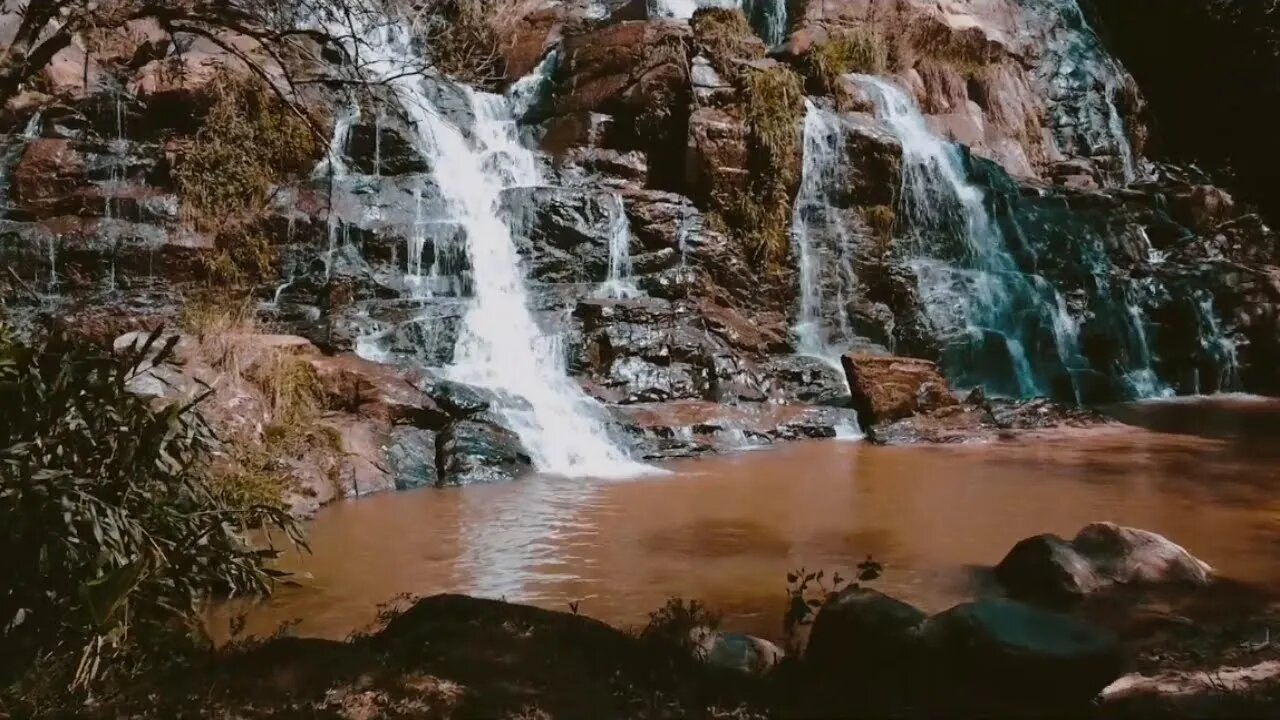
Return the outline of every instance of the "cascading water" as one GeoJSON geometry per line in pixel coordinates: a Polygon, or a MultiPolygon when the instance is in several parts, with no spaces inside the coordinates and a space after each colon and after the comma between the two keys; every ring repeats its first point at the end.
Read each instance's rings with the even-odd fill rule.
{"type": "Polygon", "coordinates": [[[567,376],[557,340],[541,332],[529,307],[517,252],[509,226],[497,213],[504,188],[535,185],[541,180],[537,157],[518,142],[516,123],[506,98],[463,89],[470,101],[475,119],[473,148],[458,128],[445,119],[426,93],[408,26],[388,18],[377,24],[353,29],[344,23],[332,28],[336,37],[354,36],[360,44],[363,71],[393,90],[416,131],[414,139],[430,165],[449,214],[464,230],[473,294],[462,324],[449,373],[451,379],[492,389],[503,398],[501,414],[530,453],[536,469],[555,475],[618,477],[652,470],[634,461],[608,435],[602,409],[567,376]]]}
{"type": "Polygon", "coordinates": [[[851,235],[844,212],[833,206],[831,196],[842,184],[842,166],[846,161],[843,130],[839,117],[806,100],[806,113],[804,122],[802,180],[793,208],[791,238],[797,252],[800,308],[793,330],[799,353],[817,357],[839,368],[839,355],[848,349],[854,336],[844,310],[857,279],[853,268],[851,235]],[[830,273],[835,273],[834,281],[827,282],[830,273]]]}
{"type": "Polygon", "coordinates": [[[643,293],[634,285],[632,264],[630,252],[631,235],[629,222],[621,196],[616,193],[611,193],[612,206],[609,227],[609,265],[607,278],[597,291],[599,295],[606,298],[623,299],[638,297],[643,293]]]}
{"type": "Polygon", "coordinates": [[[38,137],[42,121],[42,114],[38,110],[29,120],[21,135],[4,148],[0,156],[0,215],[8,210],[8,198],[9,188],[8,175],[21,157],[29,142],[38,137]]]}
{"type": "Polygon", "coordinates": [[[931,322],[944,334],[948,344],[945,360],[960,381],[984,385],[991,391],[1024,396],[1054,393],[1059,377],[1067,380],[1079,400],[1072,371],[1085,365],[1080,354],[1077,328],[1058,292],[1044,279],[1021,271],[1000,229],[986,208],[983,191],[969,182],[963,156],[957,147],[934,134],[908,95],[889,81],[858,74],[854,77],[868,93],[880,117],[903,145],[901,219],[914,244],[912,266],[917,275],[922,299],[931,322]],[[1003,362],[991,354],[998,348],[1003,362]]]}
{"type": "Polygon", "coordinates": [[[1213,309],[1214,297],[1206,291],[1201,291],[1194,302],[1197,319],[1199,343],[1208,365],[1216,369],[1217,377],[1210,378],[1208,383],[1197,369],[1197,376],[1194,380],[1194,390],[1197,394],[1205,392],[1228,392],[1240,389],[1239,359],[1235,342],[1224,333],[1213,309]]]}

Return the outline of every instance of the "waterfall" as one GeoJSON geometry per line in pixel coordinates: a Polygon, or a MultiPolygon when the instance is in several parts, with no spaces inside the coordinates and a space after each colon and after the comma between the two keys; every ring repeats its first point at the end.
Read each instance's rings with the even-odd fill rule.
{"type": "Polygon", "coordinates": [[[643,294],[634,283],[630,247],[632,237],[629,222],[622,197],[616,193],[609,193],[612,202],[609,229],[609,264],[607,277],[600,287],[597,294],[602,297],[618,299],[634,298],[643,294]]]}
{"type": "Polygon", "coordinates": [[[333,130],[325,160],[316,168],[313,177],[320,178],[328,178],[330,182],[329,191],[330,208],[328,214],[328,249],[325,259],[326,277],[331,275],[336,251],[339,245],[339,235],[343,230],[338,215],[334,211],[334,199],[338,190],[339,181],[347,177],[349,172],[344,155],[353,127],[360,117],[359,103],[353,102],[335,117],[333,130]]]}
{"type": "Polygon", "coordinates": [[[1045,279],[1022,273],[1000,228],[986,208],[984,192],[969,181],[964,157],[958,147],[934,134],[908,95],[890,82],[860,74],[854,78],[867,90],[880,118],[903,144],[901,219],[911,236],[914,268],[927,315],[948,342],[946,361],[963,381],[984,385],[993,391],[1024,396],[1053,393],[1056,378],[1065,377],[1079,399],[1072,370],[1085,366],[1079,350],[1078,332],[1059,293],[1045,279]],[[994,370],[993,350],[998,350],[1008,367],[994,370]]]}
{"type": "Polygon", "coordinates": [[[847,321],[848,296],[857,281],[852,262],[851,230],[841,209],[833,206],[831,195],[840,188],[844,179],[843,166],[847,159],[844,147],[844,132],[838,115],[819,108],[807,99],[803,133],[802,180],[794,205],[790,235],[798,257],[799,311],[793,330],[799,353],[819,358],[839,369],[839,355],[848,349],[854,334],[847,321]],[[821,243],[839,254],[835,262],[828,261],[822,252],[821,243]],[[825,271],[837,273],[834,290],[829,294],[825,271]],[[827,325],[823,310],[835,320],[835,327],[827,325]]]}
{"type": "Polygon", "coordinates": [[[1217,370],[1217,377],[1213,379],[1214,386],[1208,389],[1197,371],[1194,392],[1200,394],[1206,391],[1215,392],[1226,392],[1240,389],[1238,354],[1235,341],[1224,334],[1213,308],[1214,299],[1211,293],[1201,290],[1193,302],[1197,318],[1199,342],[1203,353],[1217,370]]]}
{"type": "Polygon", "coordinates": [[[506,98],[463,88],[475,117],[474,147],[432,102],[419,70],[422,65],[407,25],[387,18],[375,25],[357,17],[355,29],[334,20],[333,36],[357,38],[363,68],[370,80],[382,82],[394,92],[416,131],[414,139],[428,161],[450,216],[464,231],[473,294],[463,319],[451,367],[446,370],[451,379],[492,389],[503,398],[501,415],[520,438],[538,471],[561,475],[617,477],[649,471],[611,441],[603,417],[603,409],[568,377],[557,338],[542,334],[530,309],[518,255],[508,223],[499,216],[501,194],[506,188],[535,185],[541,181],[537,156],[518,142],[515,118],[506,98]]]}
{"type": "Polygon", "coordinates": [[[1135,155],[1123,120],[1115,103],[1115,96],[1117,92],[1115,86],[1109,83],[1105,93],[1105,102],[1107,113],[1107,126],[1115,144],[1120,161],[1123,180],[1126,186],[1135,182],[1138,176],[1138,170],[1135,155]]]}

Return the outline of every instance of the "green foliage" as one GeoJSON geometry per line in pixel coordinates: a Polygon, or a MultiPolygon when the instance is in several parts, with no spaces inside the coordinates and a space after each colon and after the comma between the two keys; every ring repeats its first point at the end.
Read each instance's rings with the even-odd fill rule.
{"type": "Polygon", "coordinates": [[[209,109],[191,147],[175,171],[187,218],[199,230],[214,233],[217,249],[207,268],[215,282],[235,284],[267,275],[273,264],[273,254],[268,240],[249,226],[250,217],[264,206],[273,187],[310,169],[319,153],[319,145],[307,123],[273,93],[263,81],[252,75],[223,71],[208,85],[209,109]]]}
{"type": "Polygon", "coordinates": [[[725,79],[732,82],[741,76],[742,70],[737,60],[753,60],[765,57],[765,47],[755,35],[748,21],[739,9],[713,8],[701,8],[695,12],[690,21],[696,49],[707,57],[714,69],[725,79]]]}
{"type": "Polygon", "coordinates": [[[662,649],[673,649],[685,656],[696,655],[700,648],[697,638],[698,630],[716,630],[719,626],[721,618],[696,600],[686,601],[681,598],[670,598],[662,608],[650,613],[648,623],[638,634],[639,639],[662,649]]]}
{"type": "Polygon", "coordinates": [[[776,271],[785,265],[789,250],[789,231],[793,190],[798,184],[801,167],[801,142],[800,125],[804,110],[804,94],[799,76],[784,66],[778,65],[764,69],[752,69],[741,77],[740,86],[745,102],[745,119],[749,135],[751,185],[747,194],[738,197],[724,212],[725,220],[745,238],[766,269],[776,271]]]}
{"type": "Polygon", "coordinates": [[[888,65],[888,54],[886,46],[880,35],[873,30],[861,29],[850,29],[833,36],[825,43],[813,50],[807,58],[805,72],[819,94],[838,95],[840,77],[850,73],[858,73],[875,75],[884,73],[888,65]]]}
{"type": "Polygon", "coordinates": [[[195,408],[205,398],[159,406],[130,392],[129,381],[152,364],[169,362],[177,337],[162,342],[158,331],[118,355],[57,335],[31,345],[11,344],[0,354],[0,407],[23,410],[0,414],[0,551],[5,559],[5,582],[0,592],[0,644],[7,649],[0,661],[0,681],[11,677],[37,658],[73,658],[56,680],[83,689],[120,664],[116,662],[198,621],[201,601],[210,594],[268,593],[277,574],[266,567],[276,552],[248,540],[252,528],[280,530],[293,543],[303,543],[297,524],[279,508],[255,504],[233,505],[212,489],[200,469],[215,438],[195,408]]]}
{"type": "Polygon", "coordinates": [[[784,620],[784,629],[789,635],[796,626],[811,623],[820,609],[837,598],[840,592],[847,587],[857,587],[860,582],[871,582],[879,578],[883,571],[883,565],[869,556],[865,560],[857,565],[857,582],[852,583],[837,571],[828,579],[825,571],[809,572],[803,567],[786,575],[788,606],[784,620]]]}

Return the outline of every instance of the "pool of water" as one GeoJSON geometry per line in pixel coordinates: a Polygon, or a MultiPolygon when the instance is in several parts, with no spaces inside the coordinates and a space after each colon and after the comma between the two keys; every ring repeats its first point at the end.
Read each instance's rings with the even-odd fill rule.
{"type": "Polygon", "coordinates": [[[380,605],[401,594],[461,592],[578,611],[621,626],[639,624],[670,596],[697,598],[722,612],[727,627],[773,637],[779,635],[787,572],[801,566],[848,571],[870,554],[886,568],[876,587],[934,612],[980,592],[985,572],[1019,539],[1047,531],[1069,536],[1090,521],[1108,520],[1161,532],[1234,579],[1280,589],[1280,403],[1245,396],[1125,405],[1110,411],[1125,424],[1024,437],[990,444],[930,447],[879,447],[857,442],[815,441],[729,456],[671,463],[671,475],[626,481],[598,481],[532,477],[508,484],[382,495],[328,506],[308,527],[313,554],[284,558],[299,582],[248,610],[248,631],[262,633],[294,620],[298,634],[339,638],[372,622],[380,605]]]}

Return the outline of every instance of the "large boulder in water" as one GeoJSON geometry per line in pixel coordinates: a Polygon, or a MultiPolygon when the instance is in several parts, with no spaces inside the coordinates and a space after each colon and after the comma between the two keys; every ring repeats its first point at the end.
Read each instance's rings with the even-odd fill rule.
{"type": "Polygon", "coordinates": [[[946,382],[934,363],[921,359],[849,353],[842,357],[842,363],[853,399],[853,406],[864,423],[872,424],[890,422],[941,407],[955,405],[959,402],[949,393],[946,382]]]}
{"type": "Polygon", "coordinates": [[[996,577],[1011,595],[1019,598],[1054,605],[1068,604],[1098,591],[1118,585],[1131,586],[1176,585],[1199,587],[1207,586],[1213,580],[1211,567],[1171,541],[1155,533],[1105,522],[1088,524],[1069,542],[1055,535],[1047,534],[1028,538],[1018,543],[995,568],[996,577]]]}
{"type": "Polygon", "coordinates": [[[923,650],[927,654],[933,700],[953,712],[999,711],[1003,713],[1035,708],[1060,711],[1085,707],[1098,693],[1121,674],[1124,658],[1117,637],[1073,617],[1045,611],[1008,599],[986,599],[959,605],[924,621],[919,630],[923,650]]]}

